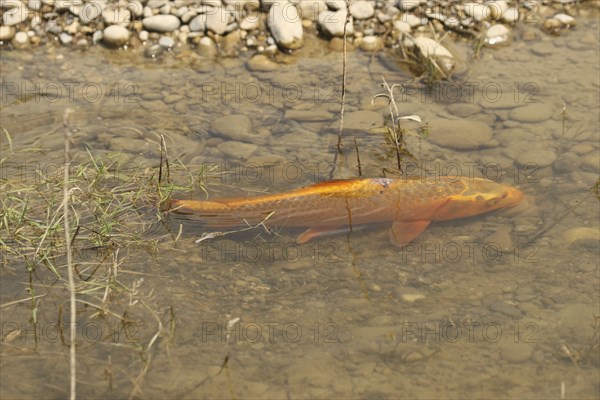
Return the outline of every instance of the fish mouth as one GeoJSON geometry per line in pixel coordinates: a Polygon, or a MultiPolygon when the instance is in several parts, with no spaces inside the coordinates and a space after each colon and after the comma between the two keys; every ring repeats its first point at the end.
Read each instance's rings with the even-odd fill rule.
{"type": "Polygon", "coordinates": [[[522,191],[518,189],[513,187],[507,186],[505,189],[503,196],[505,207],[512,207],[517,205],[523,200],[525,196],[522,191]]]}

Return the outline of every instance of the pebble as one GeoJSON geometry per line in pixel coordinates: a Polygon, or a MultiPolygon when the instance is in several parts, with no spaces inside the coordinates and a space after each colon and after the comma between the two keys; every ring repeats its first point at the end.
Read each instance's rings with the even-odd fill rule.
{"type": "Polygon", "coordinates": [[[99,30],[96,30],[92,35],[92,43],[95,44],[99,42],[103,39],[103,31],[99,30]]]}
{"type": "Polygon", "coordinates": [[[349,10],[351,15],[357,20],[366,19],[373,17],[375,10],[372,4],[367,1],[363,0],[353,0],[350,4],[349,10]]]}
{"type": "Polygon", "coordinates": [[[414,9],[419,5],[419,1],[417,0],[399,0],[398,4],[400,9],[404,11],[410,11],[414,9]]]}
{"type": "MultiPolygon", "coordinates": [[[[588,153],[594,150],[596,148],[589,143],[579,143],[574,145],[570,148],[571,152],[572,152],[579,155],[583,155],[588,153]]],[[[585,159],[584,157],[583,163],[585,164],[585,159]]]]}
{"type": "Polygon", "coordinates": [[[144,30],[143,30],[141,31],[140,31],[138,36],[139,38],[142,42],[146,42],[149,38],[149,32],[144,30]]]}
{"type": "Polygon", "coordinates": [[[126,3],[126,7],[130,12],[132,14],[137,17],[141,17],[143,14],[143,8],[144,8],[140,0],[128,0],[126,3]]]}
{"type": "Polygon", "coordinates": [[[503,14],[508,8],[508,4],[503,0],[497,0],[493,1],[489,1],[484,4],[488,7],[488,12],[491,19],[497,20],[501,18],[503,14]]]}
{"type": "Polygon", "coordinates": [[[486,244],[492,244],[496,246],[502,250],[502,252],[509,252],[513,249],[514,245],[511,235],[511,227],[507,225],[504,225],[497,228],[491,235],[487,236],[485,240],[486,244]]]}
{"type": "Polygon", "coordinates": [[[510,118],[519,122],[526,123],[540,122],[545,121],[551,118],[553,114],[553,110],[551,106],[547,104],[543,103],[533,103],[521,107],[515,108],[510,112],[509,116],[510,118]]]}
{"type": "Polygon", "coordinates": [[[582,160],[582,165],[584,168],[589,170],[597,174],[600,168],[600,154],[598,151],[594,151],[582,157],[581,162],[582,160]]]}
{"type": "Polygon", "coordinates": [[[158,43],[160,46],[168,49],[172,48],[175,44],[175,43],[174,39],[168,36],[161,36],[158,43]]]}
{"type": "Polygon", "coordinates": [[[220,151],[234,158],[238,158],[245,159],[249,158],[256,150],[258,146],[254,144],[235,141],[221,142],[217,147],[220,151]]]}
{"type": "Polygon", "coordinates": [[[380,37],[376,36],[365,36],[360,43],[360,49],[364,51],[376,51],[380,50],[384,47],[384,43],[382,39],[380,37]]]}
{"type": "Polygon", "coordinates": [[[317,21],[319,13],[327,9],[327,3],[323,0],[312,0],[308,1],[304,0],[293,0],[293,3],[297,5],[301,18],[305,20],[317,21]]]}
{"type": "Polygon", "coordinates": [[[179,19],[173,15],[155,15],[150,17],[144,18],[142,21],[144,28],[149,31],[158,32],[169,32],[175,30],[179,28],[181,23],[179,19]]]}
{"type": "Polygon", "coordinates": [[[151,58],[156,58],[161,55],[164,51],[164,48],[159,44],[152,44],[145,49],[144,54],[146,57],[151,58]]]}
{"type": "Polygon", "coordinates": [[[440,146],[460,150],[474,150],[489,144],[492,138],[492,132],[489,126],[481,122],[463,119],[463,120],[434,119],[430,121],[429,135],[428,138],[431,142],[440,146]]]}
{"type": "Polygon", "coordinates": [[[59,35],[59,38],[62,44],[65,45],[71,44],[73,40],[73,37],[69,34],[64,32],[59,35]]]}
{"type": "MultiPolygon", "coordinates": [[[[319,14],[318,22],[321,29],[325,32],[331,36],[338,37],[343,37],[344,31],[344,23],[346,20],[346,10],[340,10],[338,11],[324,11],[319,14]]],[[[346,33],[348,36],[353,35],[354,29],[352,17],[350,17],[350,21],[346,26],[346,33]]]]}
{"type": "Polygon", "coordinates": [[[518,150],[513,152],[512,149],[507,149],[506,153],[510,156],[514,157],[515,161],[522,165],[531,164],[531,163],[535,164],[538,168],[544,168],[552,165],[557,156],[555,152],[552,150],[541,148],[534,148],[532,149],[530,145],[526,144],[518,150]]]}
{"type": "Polygon", "coordinates": [[[418,48],[421,55],[428,58],[434,58],[438,61],[438,65],[443,69],[445,73],[450,73],[456,65],[453,55],[444,47],[431,38],[423,37],[416,37],[418,38],[411,39],[418,48]]]}
{"type": "MultiPolygon", "coordinates": [[[[359,110],[361,111],[347,112],[344,117],[344,129],[352,129],[364,131],[368,131],[369,129],[374,128],[382,127],[384,123],[384,118],[381,113],[376,112],[368,110],[359,110]]],[[[337,128],[337,122],[334,122],[335,127],[337,128]]]]}
{"type": "Polygon", "coordinates": [[[5,10],[2,16],[3,25],[8,26],[13,26],[21,23],[27,20],[29,13],[26,5],[19,1],[11,1],[6,5],[15,5],[15,7],[10,7],[9,6],[10,10],[5,10]]]}
{"type": "Polygon", "coordinates": [[[491,12],[487,5],[476,3],[464,3],[463,8],[465,14],[471,17],[478,22],[487,19],[491,16],[491,12]]]}
{"type": "Polygon", "coordinates": [[[130,36],[130,31],[123,26],[119,25],[111,25],[104,29],[103,34],[102,40],[108,45],[118,47],[123,46],[129,40],[130,36]]]}
{"type": "Polygon", "coordinates": [[[575,171],[579,169],[581,165],[581,159],[576,155],[572,153],[561,154],[554,162],[553,165],[554,170],[560,173],[566,173],[575,171]]]}
{"type": "Polygon", "coordinates": [[[29,39],[27,33],[23,32],[17,32],[13,38],[12,43],[15,48],[20,49],[27,47],[29,44],[29,39]]]}
{"type": "Polygon", "coordinates": [[[471,103],[456,103],[448,106],[447,111],[454,115],[464,118],[473,115],[481,113],[481,108],[479,105],[471,103]]]}
{"type": "Polygon", "coordinates": [[[532,53],[536,55],[544,57],[550,55],[554,53],[556,49],[554,45],[552,43],[548,42],[537,42],[528,47],[532,53]]]}
{"type": "MultiPolygon", "coordinates": [[[[342,52],[343,50],[344,41],[343,38],[337,37],[333,37],[329,42],[329,49],[330,49],[337,52],[342,52]]],[[[346,41],[346,47],[347,51],[352,51],[355,49],[355,45],[351,42],[350,41],[346,41]]]]}
{"type": "Polygon", "coordinates": [[[238,140],[248,140],[252,134],[252,122],[248,116],[239,114],[241,115],[228,115],[219,117],[211,123],[211,129],[218,135],[229,139],[238,140]]]}
{"type": "Polygon", "coordinates": [[[228,23],[228,13],[221,7],[217,7],[215,10],[207,14],[206,23],[206,28],[216,34],[223,35],[227,31],[228,23]]]}
{"type": "Polygon", "coordinates": [[[417,289],[410,287],[399,287],[395,289],[396,294],[401,300],[405,302],[412,303],[418,300],[424,299],[426,298],[425,294],[417,289]]]}
{"type": "Polygon", "coordinates": [[[257,14],[251,14],[247,16],[240,22],[240,29],[247,31],[250,31],[255,29],[259,29],[261,25],[260,18],[261,17],[257,14]]]}
{"type": "Polygon", "coordinates": [[[247,64],[249,70],[253,71],[264,72],[269,72],[279,69],[280,65],[267,56],[263,54],[257,54],[250,59],[247,64]]]}
{"type": "Polygon", "coordinates": [[[516,8],[510,7],[512,8],[508,8],[503,12],[502,17],[502,21],[506,23],[513,24],[519,21],[519,13],[518,8],[516,8]]]}
{"type": "Polygon", "coordinates": [[[81,23],[87,24],[95,20],[102,15],[102,5],[97,3],[89,3],[85,5],[87,6],[82,7],[78,15],[81,23]]]}
{"type": "Polygon", "coordinates": [[[535,30],[531,29],[525,29],[521,34],[521,39],[524,41],[532,41],[537,39],[538,38],[538,34],[535,30]]]}
{"type": "Polygon", "coordinates": [[[561,22],[556,19],[552,18],[549,18],[544,21],[543,26],[544,30],[550,33],[556,34],[562,27],[562,26],[561,22]]]}
{"type": "Polygon", "coordinates": [[[326,0],[326,5],[331,9],[335,11],[341,10],[345,10],[347,9],[347,5],[346,0],[326,0]]]}
{"type": "Polygon", "coordinates": [[[575,245],[583,245],[586,247],[597,247],[600,240],[600,231],[598,228],[584,227],[580,227],[576,228],[573,228],[566,231],[561,235],[566,244],[570,246],[575,245]]]}
{"type": "Polygon", "coordinates": [[[518,308],[503,301],[499,301],[494,303],[490,305],[490,310],[504,315],[511,318],[518,319],[523,315],[521,311],[518,308]]]}
{"type": "Polygon", "coordinates": [[[287,110],[285,113],[285,119],[289,119],[298,121],[303,122],[328,121],[332,120],[334,116],[329,111],[323,110],[315,109],[317,110],[287,110]]]}
{"type": "Polygon", "coordinates": [[[41,8],[41,4],[42,6],[41,0],[28,0],[27,5],[27,7],[31,10],[35,11],[39,11],[41,8]]]}
{"type": "Polygon", "coordinates": [[[411,26],[405,21],[401,19],[393,22],[393,26],[395,31],[401,34],[410,34],[411,32],[411,26]]]}
{"type": "Polygon", "coordinates": [[[597,306],[595,307],[591,305],[583,304],[571,304],[566,306],[555,315],[558,321],[558,332],[561,338],[569,341],[570,344],[589,345],[591,342],[593,331],[594,316],[598,314],[597,306]]]}
{"type": "Polygon", "coordinates": [[[106,7],[102,12],[102,17],[106,25],[119,24],[128,24],[131,19],[131,13],[128,9],[120,7],[106,7]]]}
{"type": "Polygon", "coordinates": [[[294,50],[302,47],[304,43],[302,21],[295,6],[291,6],[287,3],[276,3],[271,8],[269,12],[268,25],[272,35],[277,45],[285,49],[294,50]]]}
{"type": "Polygon", "coordinates": [[[520,343],[513,340],[507,340],[503,341],[500,347],[500,355],[502,359],[510,363],[523,363],[529,360],[533,353],[534,347],[534,343],[520,343]]]}
{"type": "Polygon", "coordinates": [[[426,295],[419,293],[405,293],[400,296],[401,300],[405,302],[412,303],[418,300],[424,299],[426,295]]]}
{"type": "Polygon", "coordinates": [[[12,26],[7,26],[4,25],[0,26],[0,41],[6,41],[11,40],[14,36],[16,32],[15,28],[12,26]]]}
{"type": "Polygon", "coordinates": [[[486,32],[485,43],[489,46],[493,47],[510,43],[511,35],[511,31],[505,26],[501,24],[497,24],[491,26],[486,32]]]}
{"type": "Polygon", "coordinates": [[[207,18],[206,14],[200,14],[192,19],[189,23],[189,25],[190,31],[194,31],[192,32],[199,31],[203,32],[206,30],[207,26],[206,22],[207,18]]]}
{"type": "Polygon", "coordinates": [[[198,53],[203,56],[206,57],[212,57],[217,53],[217,49],[216,44],[210,37],[206,36],[205,36],[200,39],[198,46],[198,53]]]}
{"type": "Polygon", "coordinates": [[[407,24],[412,28],[415,28],[420,26],[423,24],[423,20],[420,18],[412,14],[407,14],[402,17],[401,21],[405,22],[407,24]]]}
{"type": "Polygon", "coordinates": [[[563,26],[568,27],[575,26],[576,22],[575,18],[563,13],[561,13],[554,15],[554,19],[560,22],[563,26]]]}

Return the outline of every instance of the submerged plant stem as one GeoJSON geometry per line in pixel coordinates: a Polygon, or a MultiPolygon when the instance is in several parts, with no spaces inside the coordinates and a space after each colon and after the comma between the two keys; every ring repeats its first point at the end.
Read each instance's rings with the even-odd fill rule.
{"type": "Polygon", "coordinates": [[[70,297],[70,327],[69,331],[70,365],[70,399],[75,400],[76,396],[76,349],[75,345],[76,333],[76,297],[72,261],[69,212],[69,199],[70,195],[69,186],[69,174],[71,161],[70,158],[70,148],[71,136],[67,124],[67,118],[71,111],[70,109],[66,109],[63,118],[63,122],[65,135],[64,142],[64,165],[63,188],[63,218],[68,276],[68,286],[70,297]]]}

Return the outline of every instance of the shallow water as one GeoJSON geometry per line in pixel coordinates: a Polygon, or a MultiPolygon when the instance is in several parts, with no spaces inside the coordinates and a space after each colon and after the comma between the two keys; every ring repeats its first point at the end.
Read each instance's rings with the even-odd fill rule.
{"type": "MultiPolygon", "coordinates": [[[[599,201],[587,190],[598,179],[599,111],[598,19],[591,19],[559,37],[541,35],[537,42],[515,42],[509,47],[483,51],[456,83],[435,86],[426,93],[388,52],[372,57],[356,51],[348,57],[345,154],[336,167],[334,177],[357,176],[353,138],[358,142],[363,176],[378,176],[396,169],[395,155],[381,134],[367,131],[382,124],[388,108],[383,99],[371,106],[371,98],[381,91],[381,75],[391,84],[403,84],[408,93],[396,95],[401,115],[416,114],[431,125],[430,136],[419,139],[415,122],[407,122],[409,148],[420,162],[404,165],[411,174],[455,173],[481,175],[521,188],[529,199],[518,209],[433,225],[412,245],[401,250],[389,245],[386,232],[355,232],[296,246],[293,231],[268,234],[259,230],[195,244],[201,230],[184,222],[179,242],[163,241],[155,255],[137,250],[120,266],[119,279],[135,292],[117,291],[107,302],[128,324],[84,306],[79,310],[78,391],[81,397],[200,398],[361,398],[384,397],[436,398],[561,398],[561,385],[568,398],[598,398],[598,329],[592,328],[599,309],[598,243],[585,227],[598,232],[599,201]],[[485,122],[492,130],[494,138],[479,149],[456,150],[456,144],[438,142],[447,120],[461,118],[485,122]],[[513,110],[534,103],[544,109],[513,110]]],[[[86,146],[99,159],[119,150],[129,154],[131,166],[155,167],[158,163],[160,135],[165,135],[169,156],[183,161],[194,173],[207,165],[215,168],[209,187],[210,196],[229,196],[290,189],[328,178],[332,164],[338,125],[341,54],[328,52],[316,38],[299,54],[285,58],[286,65],[271,73],[250,72],[239,59],[204,60],[189,53],[153,61],[132,52],[94,48],[83,53],[55,47],[26,52],[2,51],[2,127],[11,135],[12,154],[3,136],[2,153],[13,163],[3,168],[3,178],[37,179],[32,170],[60,171],[63,142],[63,114],[68,107],[76,160],[86,159],[86,146]],[[242,114],[251,118],[252,139],[217,136],[212,122],[221,116],[242,114]],[[309,111],[310,121],[293,120],[291,110],[309,111]]],[[[38,325],[31,325],[32,302],[9,303],[29,297],[25,266],[13,262],[1,271],[2,347],[0,366],[2,398],[65,397],[68,385],[68,351],[57,328],[60,307],[68,308],[61,285],[36,302],[38,325]],[[21,333],[7,340],[16,327],[21,333]]],[[[53,278],[40,271],[39,283],[51,284],[53,278]]],[[[467,55],[471,51],[459,42],[457,52],[467,55]]],[[[180,221],[172,221],[170,228],[177,232],[180,221]]]]}

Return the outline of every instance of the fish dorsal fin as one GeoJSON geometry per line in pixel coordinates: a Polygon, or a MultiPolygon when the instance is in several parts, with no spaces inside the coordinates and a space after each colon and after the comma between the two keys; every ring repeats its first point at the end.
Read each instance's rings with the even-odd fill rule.
{"type": "Polygon", "coordinates": [[[329,180],[315,183],[308,186],[306,186],[312,188],[319,187],[326,187],[336,185],[349,185],[364,181],[364,179],[332,179],[334,180],[329,180]]]}

